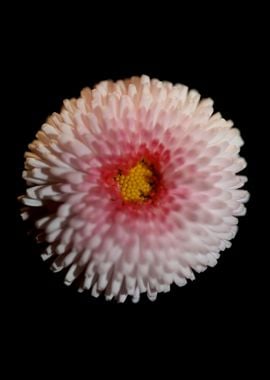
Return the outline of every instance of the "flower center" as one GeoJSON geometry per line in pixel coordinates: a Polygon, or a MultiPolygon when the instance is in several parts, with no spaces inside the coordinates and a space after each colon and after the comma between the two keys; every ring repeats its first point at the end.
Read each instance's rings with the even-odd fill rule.
{"type": "Polygon", "coordinates": [[[147,163],[143,158],[133,167],[129,171],[126,175],[120,172],[116,177],[116,181],[117,181],[122,198],[126,201],[139,202],[143,202],[150,198],[154,188],[157,179],[154,171],[152,166],[147,163]]]}

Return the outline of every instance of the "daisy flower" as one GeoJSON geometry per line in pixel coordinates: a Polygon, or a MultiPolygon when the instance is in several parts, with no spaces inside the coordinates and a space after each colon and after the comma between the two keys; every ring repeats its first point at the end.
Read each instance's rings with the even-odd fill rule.
{"type": "Polygon", "coordinates": [[[79,99],[65,100],[61,112],[52,114],[37,134],[27,153],[23,175],[28,187],[22,201],[25,206],[22,213],[23,218],[33,220],[38,231],[38,239],[44,247],[42,258],[51,260],[51,266],[54,271],[66,270],[65,282],[68,286],[75,280],[79,291],[90,290],[92,295],[96,297],[104,293],[107,300],[116,299],[123,303],[129,294],[136,303],[145,291],[150,300],[155,300],[159,292],[168,292],[173,283],[182,286],[194,278],[194,272],[201,272],[216,265],[220,252],[230,247],[237,230],[238,216],[245,214],[244,202],[248,201],[248,192],[240,189],[246,181],[246,177],[236,174],[246,166],[245,160],[238,155],[243,142],[238,130],[218,113],[213,114],[213,101],[209,99],[200,100],[199,93],[184,86],[142,76],[120,81],[102,81],[94,89],[84,88],[79,99]]]}

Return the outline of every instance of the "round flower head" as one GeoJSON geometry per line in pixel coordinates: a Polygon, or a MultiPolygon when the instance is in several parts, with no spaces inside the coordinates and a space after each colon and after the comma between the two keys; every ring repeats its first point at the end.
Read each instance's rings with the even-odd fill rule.
{"type": "Polygon", "coordinates": [[[69,286],[74,280],[80,291],[91,289],[92,296],[97,296],[104,292],[107,300],[114,298],[123,303],[129,294],[134,302],[138,301],[141,293],[147,292],[149,299],[154,300],[159,292],[169,292],[171,284],[184,285],[188,279],[194,279],[194,272],[200,272],[216,264],[221,251],[229,247],[237,231],[238,216],[246,214],[244,204],[248,198],[248,192],[240,189],[246,181],[246,177],[237,175],[246,165],[245,160],[239,157],[240,147],[243,143],[238,129],[232,127],[233,123],[223,119],[219,113],[213,114],[213,101],[209,99],[200,100],[200,94],[184,86],[142,76],[116,82],[108,81],[101,82],[92,90],[88,88],[82,90],[80,99],[65,100],[62,112],[50,116],[29,146],[23,175],[28,185],[27,194],[21,198],[25,206],[22,214],[23,218],[33,220],[39,232],[38,240],[46,244],[42,255],[43,259],[51,258],[53,271],[66,270],[65,283],[69,286]]]}

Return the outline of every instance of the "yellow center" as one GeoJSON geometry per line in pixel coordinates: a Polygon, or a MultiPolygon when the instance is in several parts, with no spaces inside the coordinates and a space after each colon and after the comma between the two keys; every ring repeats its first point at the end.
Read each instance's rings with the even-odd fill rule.
{"type": "Polygon", "coordinates": [[[130,170],[127,175],[119,174],[116,177],[122,197],[126,201],[144,201],[149,197],[153,187],[155,179],[153,171],[150,168],[142,159],[132,168],[130,170]]]}

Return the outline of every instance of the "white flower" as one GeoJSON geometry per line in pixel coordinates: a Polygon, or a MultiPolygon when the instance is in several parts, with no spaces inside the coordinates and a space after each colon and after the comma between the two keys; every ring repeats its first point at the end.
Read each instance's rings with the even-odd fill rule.
{"type": "Polygon", "coordinates": [[[37,135],[26,154],[24,177],[29,187],[22,201],[27,207],[23,214],[26,219],[31,215],[31,209],[35,207],[36,226],[41,232],[40,237],[49,244],[42,258],[54,257],[52,268],[57,271],[68,267],[65,283],[70,285],[77,276],[80,281],[79,290],[91,289],[94,297],[104,291],[106,299],[116,298],[122,303],[129,294],[134,302],[138,301],[141,293],[146,292],[150,299],[154,300],[159,292],[169,291],[172,283],[182,286],[189,279],[194,279],[194,271],[200,272],[216,264],[220,252],[231,245],[230,241],[237,232],[238,216],[246,214],[244,204],[248,199],[248,192],[240,189],[247,178],[236,174],[246,166],[245,160],[239,157],[240,147],[243,143],[238,129],[232,127],[233,123],[223,119],[219,113],[213,114],[213,103],[211,99],[200,100],[200,94],[182,85],[176,85],[143,76],[117,82],[103,81],[92,90],[88,88],[83,90],[79,99],[65,100],[61,113],[50,116],[37,135]]]}

